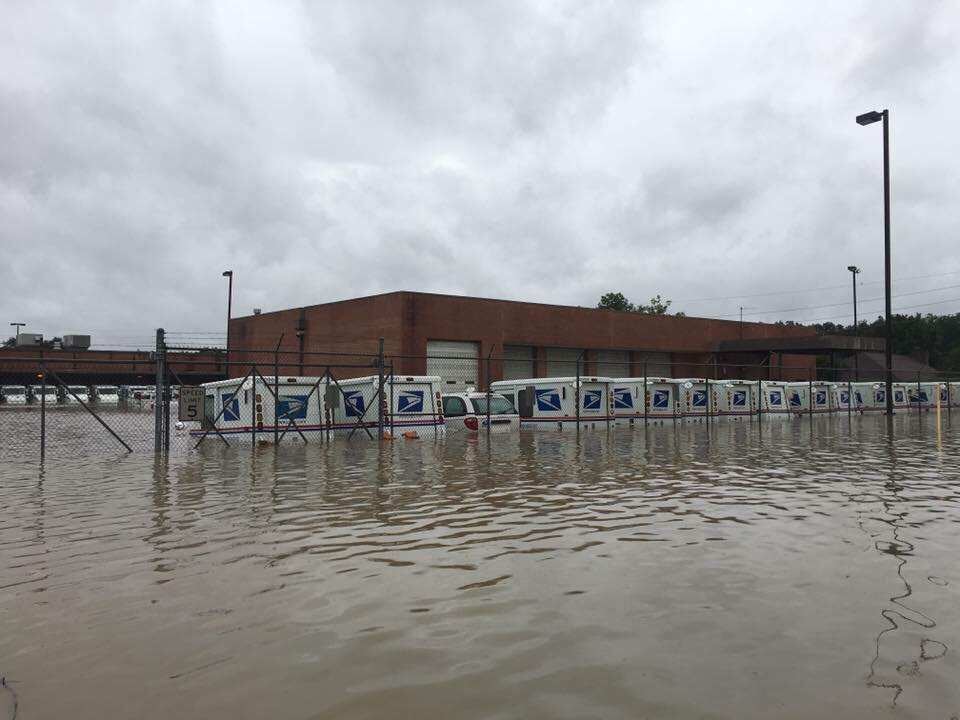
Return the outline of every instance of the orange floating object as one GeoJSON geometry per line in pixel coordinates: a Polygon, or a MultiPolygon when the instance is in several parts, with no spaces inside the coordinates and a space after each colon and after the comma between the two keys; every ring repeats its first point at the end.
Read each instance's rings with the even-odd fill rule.
{"type": "Polygon", "coordinates": [[[419,436],[417,432],[413,430],[409,431],[403,432],[403,437],[407,439],[419,439],[419,436]]]}

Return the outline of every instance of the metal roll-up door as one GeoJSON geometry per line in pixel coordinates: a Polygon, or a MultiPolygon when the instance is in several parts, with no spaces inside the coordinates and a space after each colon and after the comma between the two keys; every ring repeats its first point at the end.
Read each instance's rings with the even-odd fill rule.
{"type": "MultiPolygon", "coordinates": [[[[546,348],[545,354],[546,358],[546,377],[573,377],[577,375],[577,367],[576,362],[581,356],[582,351],[578,349],[560,348],[546,348]]],[[[580,375],[584,374],[585,370],[583,361],[581,357],[580,368],[580,375]]]]}
{"type": "Polygon", "coordinates": [[[503,350],[503,380],[526,379],[535,378],[535,349],[531,346],[504,345],[503,350]]]}
{"type": "Polygon", "coordinates": [[[441,380],[440,392],[451,392],[479,386],[479,365],[478,361],[479,347],[478,342],[446,341],[431,340],[427,341],[427,375],[439,376],[441,380]]]}
{"type": "Polygon", "coordinates": [[[599,350],[595,352],[594,375],[609,377],[627,377],[631,376],[630,369],[629,351],[612,350],[599,350]]]}
{"type": "Polygon", "coordinates": [[[646,361],[646,375],[653,377],[673,377],[671,355],[668,353],[644,352],[646,353],[637,353],[636,360],[636,370],[634,374],[642,375],[643,362],[646,361]]]}

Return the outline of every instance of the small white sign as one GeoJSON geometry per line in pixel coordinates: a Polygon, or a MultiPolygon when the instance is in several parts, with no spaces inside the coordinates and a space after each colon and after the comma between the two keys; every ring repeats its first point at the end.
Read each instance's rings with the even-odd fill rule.
{"type": "Polygon", "coordinates": [[[198,387],[182,386],[180,389],[178,415],[179,421],[190,421],[199,422],[202,418],[203,414],[204,392],[203,387],[198,387]]]}

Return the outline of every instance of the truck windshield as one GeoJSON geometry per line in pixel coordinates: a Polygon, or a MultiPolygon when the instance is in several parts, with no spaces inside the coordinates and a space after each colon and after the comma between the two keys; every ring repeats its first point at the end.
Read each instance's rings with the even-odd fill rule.
{"type": "MultiPolygon", "coordinates": [[[[516,410],[508,399],[499,395],[491,395],[490,410],[490,415],[517,414],[516,410]]],[[[477,414],[487,414],[487,400],[486,396],[472,397],[471,399],[477,414]]]]}
{"type": "Polygon", "coordinates": [[[3,388],[1,393],[5,396],[16,396],[24,394],[24,389],[15,387],[13,388],[3,388]]]}

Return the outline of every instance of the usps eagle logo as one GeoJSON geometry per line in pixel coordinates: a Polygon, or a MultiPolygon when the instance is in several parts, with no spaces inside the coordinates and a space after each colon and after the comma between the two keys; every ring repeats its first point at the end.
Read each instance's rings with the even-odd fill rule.
{"type": "Polygon", "coordinates": [[[538,411],[557,411],[561,410],[561,401],[559,391],[554,389],[535,390],[537,407],[538,411]]]}
{"type": "Polygon", "coordinates": [[[408,391],[401,391],[398,396],[397,412],[401,413],[423,413],[424,393],[422,390],[416,391],[406,390],[408,391]]]}
{"type": "Polygon", "coordinates": [[[224,404],[223,419],[226,421],[236,421],[240,420],[239,401],[235,396],[228,396],[230,397],[224,400],[224,404]]]}
{"type": "Polygon", "coordinates": [[[347,391],[343,392],[346,416],[350,417],[361,417],[365,408],[364,398],[361,391],[347,391]]]}
{"type": "Polygon", "coordinates": [[[693,393],[692,400],[692,405],[695,407],[705,407],[707,402],[707,396],[706,391],[702,390],[698,390],[693,393]]]}
{"type": "Polygon", "coordinates": [[[583,408],[590,410],[599,410],[601,407],[602,391],[598,390],[588,390],[583,392],[583,408]]]}
{"type": "Polygon", "coordinates": [[[653,394],[653,398],[652,402],[655,409],[668,409],[669,405],[670,394],[669,390],[664,390],[655,390],[653,394]]]}
{"type": "Polygon", "coordinates": [[[306,419],[308,403],[308,395],[285,396],[278,400],[277,407],[278,419],[285,420],[297,420],[306,419]]]}
{"type": "Polygon", "coordinates": [[[782,395],[781,391],[771,391],[769,397],[771,405],[777,406],[781,406],[783,402],[782,395]]]}
{"type": "Polygon", "coordinates": [[[614,407],[617,409],[632,409],[633,407],[632,396],[629,388],[617,388],[613,390],[614,407]]]}
{"type": "Polygon", "coordinates": [[[746,392],[742,391],[735,391],[733,394],[733,398],[732,403],[734,407],[746,407],[746,392]]]}

